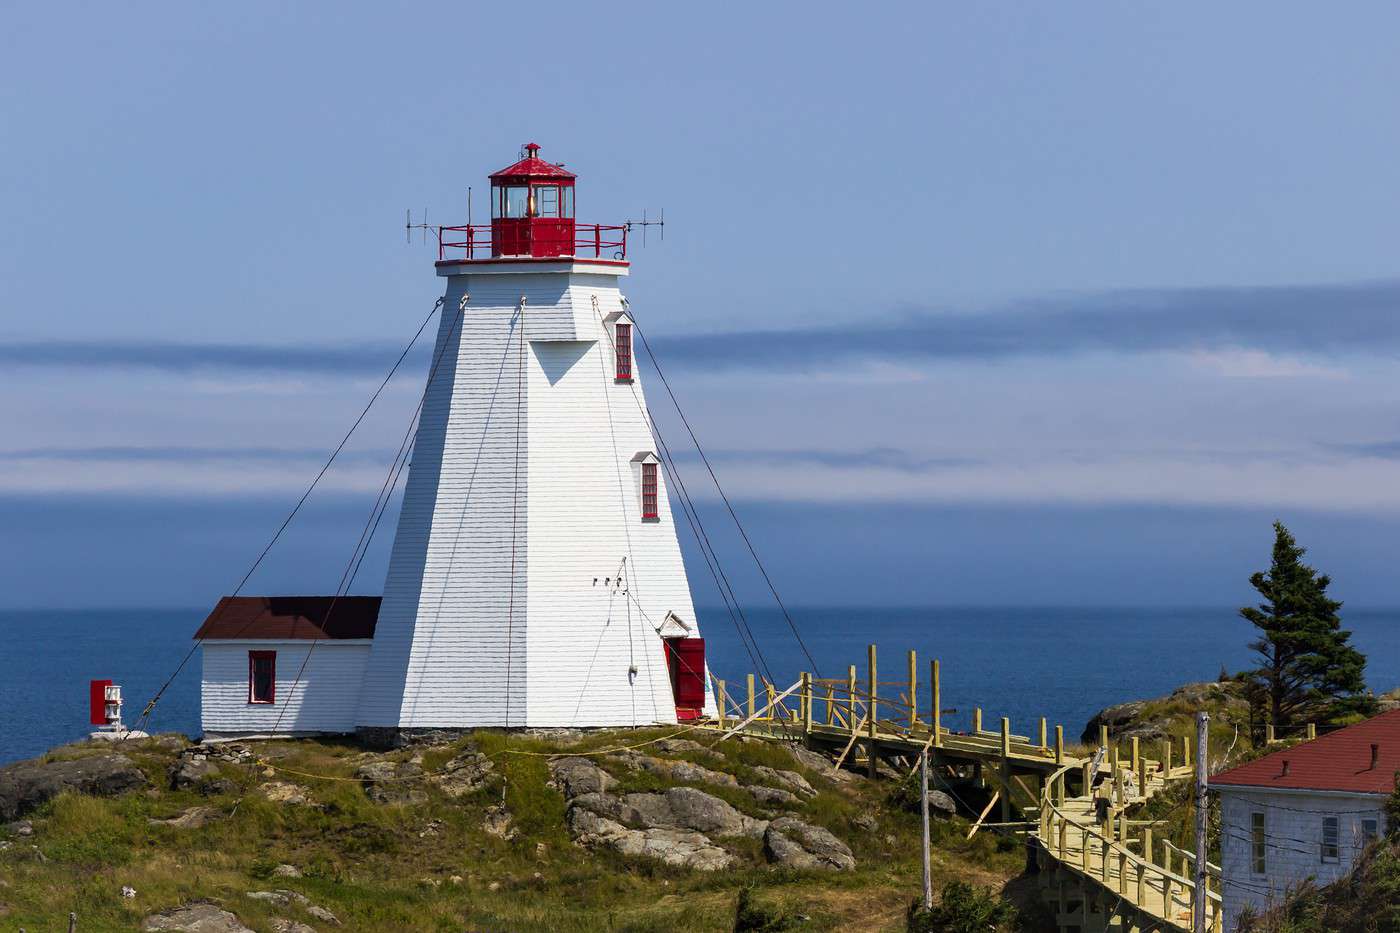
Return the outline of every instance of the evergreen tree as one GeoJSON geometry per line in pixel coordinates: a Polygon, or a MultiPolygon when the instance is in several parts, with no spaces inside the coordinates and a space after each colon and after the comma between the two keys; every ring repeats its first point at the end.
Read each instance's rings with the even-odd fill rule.
{"type": "Polygon", "coordinates": [[[1259,655],[1260,667],[1247,673],[1265,708],[1266,720],[1279,729],[1310,720],[1334,720],[1348,715],[1370,713],[1375,700],[1367,693],[1364,678],[1366,657],[1349,644],[1350,632],[1342,629],[1339,613],[1342,603],[1327,597],[1330,578],[1302,562],[1305,551],[1280,521],[1273,524],[1276,535],[1270,570],[1253,574],[1249,582],[1264,598],[1258,606],[1241,608],[1240,615],[1260,630],[1260,636],[1248,646],[1259,655]]]}

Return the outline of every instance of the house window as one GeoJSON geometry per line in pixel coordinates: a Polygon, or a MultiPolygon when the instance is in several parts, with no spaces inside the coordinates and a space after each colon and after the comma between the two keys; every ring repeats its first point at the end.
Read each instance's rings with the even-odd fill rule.
{"type": "Polygon", "coordinates": [[[1251,817],[1251,869],[1254,875],[1266,875],[1266,841],[1265,814],[1261,812],[1252,812],[1251,817]]]}
{"type": "Polygon", "coordinates": [[[1324,817],[1322,824],[1321,855],[1321,861],[1326,863],[1339,861],[1339,817],[1324,817]]]}
{"type": "Polygon", "coordinates": [[[642,518],[646,520],[658,518],[658,486],[657,463],[653,462],[642,462],[641,467],[641,482],[642,518]]]}
{"type": "Polygon", "coordinates": [[[1361,830],[1362,844],[1363,848],[1376,840],[1378,836],[1378,820],[1373,818],[1361,820],[1361,830]]]}
{"type": "Polygon", "coordinates": [[[249,704],[271,704],[275,702],[275,677],[276,651],[249,651],[249,677],[248,700],[249,704]]]}
{"type": "Polygon", "coordinates": [[[615,325],[616,380],[620,382],[631,382],[633,378],[632,341],[631,332],[632,324],[620,322],[615,325]]]}

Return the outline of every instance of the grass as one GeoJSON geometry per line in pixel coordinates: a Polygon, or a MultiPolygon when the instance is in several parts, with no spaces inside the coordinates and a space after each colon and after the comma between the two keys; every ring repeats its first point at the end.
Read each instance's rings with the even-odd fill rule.
{"type": "MultiPolygon", "coordinates": [[[[221,767],[237,790],[210,796],[168,789],[165,776],[178,750],[149,742],[126,750],[152,780],[151,789],[112,799],[61,795],[31,815],[36,834],[0,852],[0,928],[53,929],[74,910],[83,929],[135,930],[145,915],[198,898],[212,898],[256,930],[268,930],[272,916],[285,916],[323,928],[298,907],[279,907],[247,897],[248,892],[278,888],[294,889],[337,915],[348,930],[733,930],[738,893],[751,886],[753,900],[808,917],[797,929],[902,929],[904,908],[919,886],[918,817],[888,800],[884,784],[832,785],[801,766],[776,743],[728,742],[713,754],[675,754],[750,781],[758,765],[802,772],[820,792],[786,812],[827,827],[850,844],[859,864],[853,873],[791,872],[764,863],[759,840],[716,839],[742,859],[744,868],[709,875],[575,847],[566,833],[564,798],[548,784],[547,754],[595,751],[669,734],[666,729],[591,734],[575,741],[481,733],[470,740],[492,758],[503,780],[454,801],[429,784],[426,803],[382,806],[369,800],[353,776],[364,750],[353,743],[329,741],[265,742],[251,746],[274,771],[221,767]],[[271,779],[307,787],[317,807],[273,803],[256,789],[271,779]],[[221,817],[199,830],[151,825],[194,806],[213,806],[221,817]],[[481,825],[487,808],[502,803],[502,793],[516,834],[509,842],[486,833],[481,825]],[[299,867],[302,878],[274,877],[273,869],[284,862],[299,867]],[[875,816],[875,831],[858,829],[856,819],[875,816]],[[123,885],[137,890],[134,899],[119,896],[123,885]]],[[[966,822],[956,821],[936,832],[936,874],[941,878],[971,878],[998,888],[1020,871],[1024,860],[1018,846],[1007,851],[986,834],[965,841],[966,822]]],[[[662,789],[670,783],[613,759],[598,758],[620,781],[619,791],[662,789]]],[[[747,793],[731,788],[697,785],[751,815],[765,814],[747,793]]],[[[433,771],[467,746],[467,741],[421,753],[424,770],[433,771]]],[[[66,746],[54,758],[105,751],[66,746]]],[[[413,753],[401,750],[385,757],[405,761],[413,753]]]]}

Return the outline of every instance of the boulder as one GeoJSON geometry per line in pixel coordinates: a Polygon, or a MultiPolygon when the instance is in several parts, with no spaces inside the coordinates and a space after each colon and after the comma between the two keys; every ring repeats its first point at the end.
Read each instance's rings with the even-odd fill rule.
{"type": "Polygon", "coordinates": [[[808,781],[799,773],[788,770],[781,770],[763,766],[755,766],[751,769],[769,784],[775,784],[803,797],[808,798],[815,796],[817,792],[808,781]]]}
{"type": "Polygon", "coordinates": [[[695,788],[677,787],[662,793],[632,793],[621,796],[601,793],[581,795],[573,800],[572,809],[582,809],[632,828],[676,828],[717,835],[746,836],[757,838],[761,836],[766,823],[740,813],[726,802],[695,788]]]}
{"type": "Polygon", "coordinates": [[[119,754],[105,754],[77,759],[50,762],[26,761],[0,768],[0,821],[11,821],[32,810],[65,790],[95,796],[114,796],[147,786],[146,776],[129,758],[119,754]]]}
{"type": "Polygon", "coordinates": [[[762,785],[747,785],[744,789],[750,793],[756,801],[768,806],[798,806],[801,801],[796,795],[789,791],[778,788],[769,787],[762,785]]]}
{"type": "Polygon", "coordinates": [[[318,933],[315,929],[306,924],[286,918],[278,917],[274,917],[270,919],[269,923],[273,933],[318,933]]]}
{"type": "Polygon", "coordinates": [[[1249,704],[1243,693],[1244,687],[1234,681],[1187,683],[1166,696],[1121,703],[1101,710],[1087,723],[1080,740],[1097,745],[1100,726],[1107,726],[1111,737],[1119,741],[1136,737],[1142,740],[1155,741],[1171,734],[1174,728],[1186,726],[1197,710],[1206,709],[1214,721],[1245,723],[1249,717],[1249,704]]]}
{"type": "Polygon", "coordinates": [[[255,933],[251,929],[242,924],[234,914],[208,902],[194,902],[144,917],[140,930],[145,931],[175,931],[179,933],[255,933]]]}
{"type": "Polygon", "coordinates": [[[827,780],[839,783],[854,783],[860,780],[859,776],[847,771],[835,767],[833,760],[822,754],[800,745],[789,745],[788,750],[798,764],[817,773],[827,780]]]}
{"type": "Polygon", "coordinates": [[[706,756],[717,757],[713,750],[695,741],[684,739],[669,738],[660,740],[652,744],[653,748],[665,754],[694,754],[706,756]]]}
{"type": "Polygon", "coordinates": [[[458,755],[446,763],[439,773],[433,775],[428,779],[440,788],[447,796],[456,799],[485,787],[494,777],[494,763],[483,754],[471,748],[458,755]]]}
{"type": "Polygon", "coordinates": [[[642,770],[671,781],[697,783],[707,783],[720,786],[739,787],[739,782],[733,775],[716,771],[685,760],[672,760],[653,757],[634,752],[625,752],[615,756],[632,770],[642,770]]]}
{"type": "Polygon", "coordinates": [[[769,824],[764,835],[765,852],[772,861],[786,867],[806,869],[851,870],[857,864],[849,848],[826,829],[789,817],[782,817],[769,824]]]}
{"type": "Polygon", "coordinates": [[[277,890],[247,892],[247,896],[251,899],[262,901],[281,907],[286,907],[294,904],[304,906],[310,903],[308,898],[298,892],[285,889],[275,889],[277,890]]]}
{"type": "Polygon", "coordinates": [[[735,859],[730,853],[715,845],[703,834],[662,827],[641,830],[629,828],[615,821],[580,807],[572,807],[569,813],[569,827],[577,842],[588,847],[605,847],[629,856],[640,856],[657,859],[667,864],[702,871],[713,871],[727,868],[734,864],[735,859]]]}
{"type": "Polygon", "coordinates": [[[412,761],[400,762],[377,760],[361,765],[354,776],[362,782],[366,795],[371,800],[380,804],[420,804],[426,802],[427,796],[421,786],[423,771],[420,765],[412,761]]]}
{"type": "Polygon", "coordinates": [[[27,837],[33,835],[34,829],[31,821],[27,820],[19,820],[5,825],[4,830],[11,834],[22,837],[27,837]]]}
{"type": "Polygon", "coordinates": [[[548,766],[551,776],[550,784],[560,790],[568,800],[583,794],[603,793],[616,784],[616,780],[591,760],[580,756],[571,756],[561,758],[549,759],[548,766]]]}
{"type": "Polygon", "coordinates": [[[946,792],[934,789],[930,789],[927,793],[927,800],[931,816],[939,818],[951,818],[957,814],[957,805],[953,797],[946,792]]]}
{"type": "Polygon", "coordinates": [[[293,865],[284,863],[276,866],[271,872],[271,877],[295,878],[299,878],[303,877],[303,873],[300,869],[293,865]]]}
{"type": "Polygon", "coordinates": [[[516,834],[512,827],[512,815],[503,804],[486,807],[482,828],[486,833],[500,839],[509,840],[514,838],[516,834]]]}

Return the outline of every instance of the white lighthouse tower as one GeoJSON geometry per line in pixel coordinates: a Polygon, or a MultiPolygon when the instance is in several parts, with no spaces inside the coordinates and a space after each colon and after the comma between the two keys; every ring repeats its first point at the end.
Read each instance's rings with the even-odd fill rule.
{"type": "Polygon", "coordinates": [[[618,280],[628,274],[625,227],[575,224],[575,175],[539,157],[539,147],[530,143],[523,159],[491,176],[492,223],[441,230],[438,275],[447,279],[441,322],[381,605],[363,680],[356,725],[364,733],[479,727],[579,727],[672,723],[701,714],[712,703],[700,635],[632,349],[632,323],[618,280]]]}

